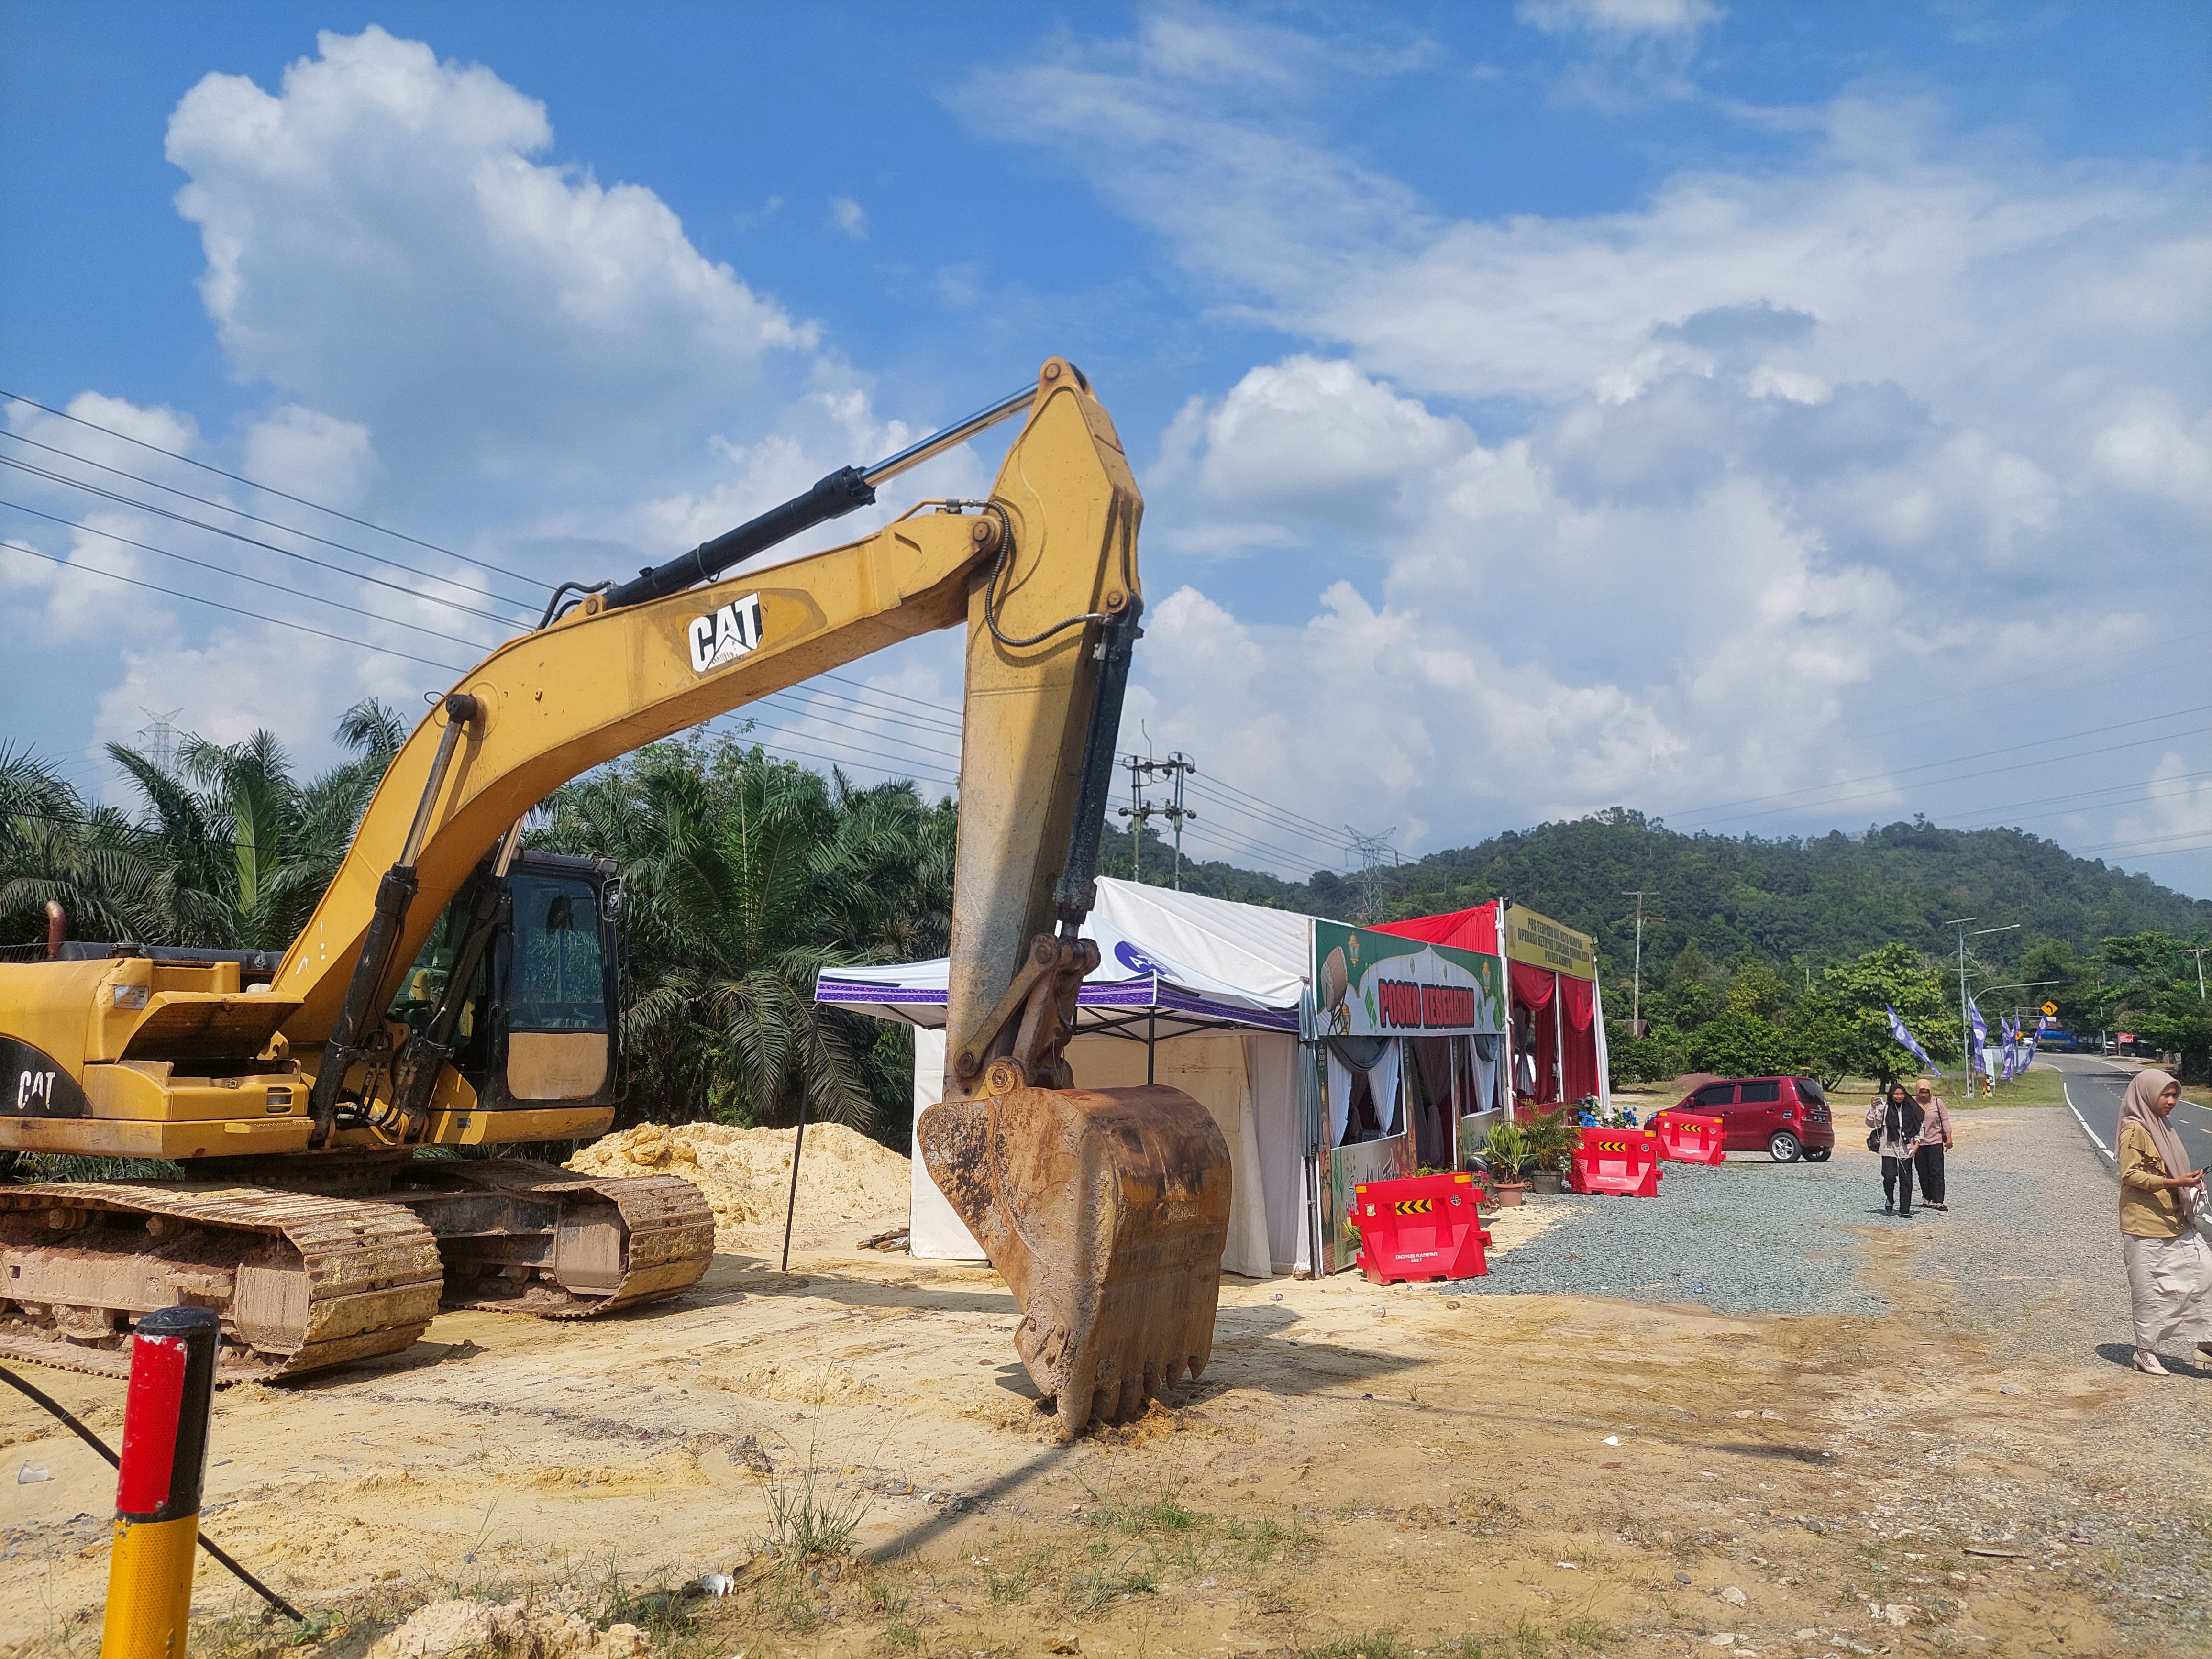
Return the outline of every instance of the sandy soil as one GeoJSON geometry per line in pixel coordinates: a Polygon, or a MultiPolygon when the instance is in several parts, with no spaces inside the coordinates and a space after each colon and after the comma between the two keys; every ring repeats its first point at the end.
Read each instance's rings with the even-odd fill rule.
{"type": "MultiPolygon", "coordinates": [[[[856,1238],[902,1221],[902,1208],[803,1222],[789,1276],[763,1250],[727,1249],[701,1288],[678,1303],[583,1325],[450,1313],[408,1354],[284,1387],[239,1387],[218,1399],[206,1530],[301,1602],[332,1616],[322,1651],[353,1658],[413,1607],[459,1591],[639,1619],[659,1649],[679,1655],[1401,1653],[1844,1655],[1938,1650],[2004,1655],[2204,1652],[2206,1627],[2145,1586],[2197,1583],[2212,1527],[2198,1468],[2160,1468],[2140,1449],[2179,1401],[2093,1355],[2024,1352],[2019,1330],[2051,1296],[2109,1297],[2109,1286],[1999,1285],[1964,1303],[1929,1276],[1931,1258],[1870,1227],[1864,1274],[1898,1311],[1883,1318],[1723,1317],[1700,1308],[1377,1290],[1357,1280],[1227,1282],[1212,1366],[1141,1423],[1059,1444],[1009,1346],[1015,1309],[994,1274],[855,1249],[856,1238]],[[828,1564],[761,1553],[782,1506],[832,1522],[857,1514],[854,1555],[828,1564]],[[2021,1522],[2057,1495],[2111,1524],[2056,1536],[2021,1522]],[[736,1576],[730,1595],[676,1603],[639,1595],[714,1570],[736,1576]]],[[[113,1477],[90,1453],[11,1395],[0,1420],[0,1659],[96,1648],[113,1477]],[[52,1478],[15,1485],[25,1463],[52,1478]]],[[[210,1567],[198,1579],[199,1651],[276,1651],[284,1628],[252,1622],[246,1595],[210,1567]]],[[[45,1371],[34,1379],[112,1437],[120,1424],[118,1385],[45,1371]]],[[[1963,1132],[1984,1151],[2072,1128],[2052,1113],[1979,1114],[1963,1132]]],[[[1540,1249],[1546,1203],[1495,1224],[1498,1249],[1540,1249]]]]}

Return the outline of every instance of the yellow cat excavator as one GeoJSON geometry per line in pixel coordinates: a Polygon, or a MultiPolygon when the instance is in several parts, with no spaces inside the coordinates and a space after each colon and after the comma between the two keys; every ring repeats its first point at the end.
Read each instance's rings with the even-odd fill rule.
{"type": "Polygon", "coordinates": [[[291,1376],[408,1346],[443,1304],[574,1318],[672,1296],[699,1279],[712,1256],[712,1218],[696,1189],[678,1178],[599,1179],[517,1158],[426,1154],[594,1136],[610,1126],[619,1091],[619,874],[607,862],[520,851],[523,818],[553,788],[597,764],[926,631],[965,625],[967,649],[945,1100],[919,1126],[924,1160],[1017,1296],[1018,1352],[1069,1434],[1094,1416],[1121,1417],[1208,1358],[1231,1195],[1228,1150],[1208,1111],[1176,1090],[1075,1091],[1062,1054],[1096,947],[1084,939],[1125,683],[1141,610],[1135,547],[1142,502],[1109,415],[1073,365],[1054,358],[1018,393],[871,468],[848,467],[747,524],[626,582],[557,589],[540,627],[498,647],[441,698],[392,762],[330,890],[282,959],[253,952],[53,942],[47,960],[0,964],[0,1150],[178,1160],[185,1180],[0,1182],[0,1355],[121,1375],[137,1317],[180,1303],[221,1312],[222,1379],[291,1376]],[[814,526],[873,501],[878,484],[1002,420],[1027,414],[988,500],[924,501],[866,539],[730,579],[724,571],[814,526]]]}

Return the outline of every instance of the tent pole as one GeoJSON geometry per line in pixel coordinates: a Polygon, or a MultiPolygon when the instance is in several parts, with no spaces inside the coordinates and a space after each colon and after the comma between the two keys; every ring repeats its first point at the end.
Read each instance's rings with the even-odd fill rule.
{"type": "Polygon", "coordinates": [[[1449,1131],[1452,1167],[1455,1171],[1460,1168],[1458,1125],[1461,1115],[1460,1072],[1460,1045],[1463,1039],[1455,1036],[1449,1039],[1449,1097],[1451,1107],[1449,1131]]]}
{"type": "Polygon", "coordinates": [[[1147,1012],[1146,1057],[1146,1085],[1151,1087],[1155,1080],[1156,1004],[1154,1009],[1147,1012]]]}
{"type": "Polygon", "coordinates": [[[805,1122],[805,1102],[802,1096],[795,1139],[791,1184],[787,1203],[787,1224],[784,1237],[781,1271],[787,1273],[793,1228],[795,1217],[795,1204],[803,1146],[805,1122]]]}
{"type": "Polygon", "coordinates": [[[1555,1040],[1555,1105],[1566,1104],[1564,1066],[1564,1010],[1560,974],[1554,970],[1553,1019],[1555,1040]]]}

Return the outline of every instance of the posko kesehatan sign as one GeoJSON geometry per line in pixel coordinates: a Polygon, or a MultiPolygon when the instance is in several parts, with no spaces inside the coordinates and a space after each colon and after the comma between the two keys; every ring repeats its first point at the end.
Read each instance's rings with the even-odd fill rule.
{"type": "Polygon", "coordinates": [[[1312,929],[1316,1009],[1322,1036],[1407,1036],[1498,1032],[1505,1029],[1501,964],[1492,956],[1333,922],[1316,921],[1312,929]]]}

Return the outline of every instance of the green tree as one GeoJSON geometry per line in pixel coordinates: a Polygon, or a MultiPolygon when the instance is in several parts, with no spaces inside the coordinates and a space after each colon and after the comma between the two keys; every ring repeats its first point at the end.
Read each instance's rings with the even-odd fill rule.
{"type": "Polygon", "coordinates": [[[1832,1086],[1847,1075],[1875,1079],[1885,1089],[1893,1081],[1916,1074],[1919,1063],[1891,1036],[1887,1011],[1893,1007],[1929,1055],[1941,1062],[1960,1054],[1959,1021],[1946,1006],[1942,970],[1908,945],[1893,944],[1868,951],[1849,964],[1828,968],[1797,1002],[1790,1027],[1801,1054],[1823,1085],[1832,1086]]]}
{"type": "Polygon", "coordinates": [[[1727,1010],[1774,1022],[1784,1015],[1794,1000],[1789,982],[1773,966],[1760,959],[1747,957],[1739,959],[1729,983],[1725,998],[1727,1010]]]}
{"type": "Polygon", "coordinates": [[[2196,959],[2189,951],[2209,942],[2203,934],[2185,942],[2158,931],[2105,939],[2097,954],[2113,992],[2113,1016],[2159,1050],[2179,1053],[2182,1079],[2191,1082],[2205,1081],[2212,1056],[2212,1006],[2200,986],[2196,959]]]}
{"type": "Polygon", "coordinates": [[[1692,1033],[1728,1006],[1726,977],[1713,966],[1694,939],[1678,951],[1659,986],[1644,999],[1656,1023],[1664,1023],[1685,1033],[1692,1033]]]}
{"type": "Polygon", "coordinates": [[[168,911],[165,862],[148,836],[118,811],[86,803],[51,764],[22,750],[0,746],[0,945],[35,945],[47,936],[47,902],[60,903],[73,937],[146,939],[161,936],[168,911]]]}
{"type": "Polygon", "coordinates": [[[1761,1016],[1731,1007],[1705,1024],[1691,1041],[1698,1067],[1723,1076],[1756,1076],[1793,1073],[1801,1068],[1802,1036],[1797,1031],[1783,1027],[1761,1016]]]}

